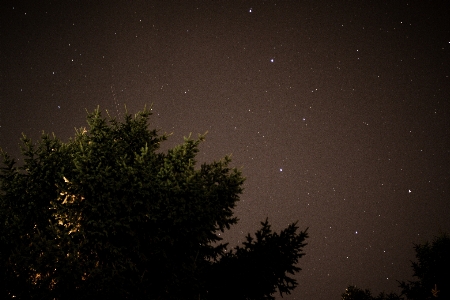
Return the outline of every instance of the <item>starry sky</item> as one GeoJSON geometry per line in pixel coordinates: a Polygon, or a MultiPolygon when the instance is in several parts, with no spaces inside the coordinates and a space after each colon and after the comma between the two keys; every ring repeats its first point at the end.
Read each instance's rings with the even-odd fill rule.
{"type": "Polygon", "coordinates": [[[445,231],[450,232],[450,145],[449,141],[450,113],[450,6],[444,1],[113,1],[7,1],[0,3],[0,146],[16,157],[22,131],[36,141],[42,131],[53,132],[66,142],[79,127],[85,126],[86,110],[107,109],[114,115],[124,116],[124,104],[132,114],[153,103],[152,127],[173,134],[164,147],[171,147],[182,142],[183,136],[208,132],[198,157],[199,162],[208,162],[232,153],[233,166],[241,168],[246,179],[245,190],[235,211],[241,222],[222,236],[233,245],[240,243],[246,233],[255,231],[267,216],[276,231],[297,220],[301,229],[308,227],[310,237],[299,265],[303,270],[295,276],[300,285],[287,299],[323,300],[338,299],[350,283],[376,292],[398,290],[396,280],[412,279],[410,260],[414,259],[413,243],[422,243],[445,231]]]}

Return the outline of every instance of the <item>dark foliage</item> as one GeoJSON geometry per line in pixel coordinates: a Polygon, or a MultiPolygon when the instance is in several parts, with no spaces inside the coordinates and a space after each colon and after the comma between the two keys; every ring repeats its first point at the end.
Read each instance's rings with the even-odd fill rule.
{"type": "Polygon", "coordinates": [[[220,261],[213,268],[213,274],[208,282],[209,294],[214,299],[275,299],[272,295],[278,290],[281,296],[288,294],[297,286],[296,280],[288,276],[288,273],[292,275],[301,270],[297,265],[298,259],[304,255],[301,250],[306,245],[304,242],[307,237],[306,231],[297,233],[298,228],[295,223],[290,225],[279,234],[272,232],[271,228],[267,220],[261,223],[262,228],[255,233],[256,240],[249,235],[247,236],[243,247],[237,247],[233,250],[223,255],[220,261]],[[223,289],[224,285],[233,288],[227,289],[223,289]]]}
{"type": "Polygon", "coordinates": [[[350,285],[342,295],[342,300],[396,300],[400,299],[413,300],[436,299],[450,299],[450,238],[447,234],[443,234],[433,240],[431,244],[427,242],[421,245],[420,244],[414,245],[417,261],[412,263],[412,267],[414,272],[413,276],[418,278],[418,280],[405,282],[406,281],[399,282],[402,291],[401,296],[394,293],[387,294],[382,293],[377,297],[372,297],[369,289],[363,290],[350,285]]]}
{"type": "Polygon", "coordinates": [[[363,290],[358,288],[355,286],[348,286],[345,292],[341,295],[341,299],[344,300],[403,300],[403,298],[398,295],[394,293],[386,294],[384,292],[380,293],[377,297],[372,296],[371,291],[367,289],[363,290]]]}
{"type": "Polygon", "coordinates": [[[413,276],[419,280],[406,282],[400,282],[400,287],[402,288],[402,292],[407,298],[412,300],[421,299],[450,299],[450,238],[447,234],[443,234],[435,238],[431,244],[427,242],[421,245],[420,244],[414,245],[414,247],[416,254],[416,262],[412,262],[412,267],[414,272],[413,276]]]}
{"type": "Polygon", "coordinates": [[[167,137],[147,128],[150,111],[146,110],[133,116],[127,114],[123,122],[102,117],[100,110],[88,115],[89,129],[79,129],[74,138],[64,143],[55,137],[44,134],[36,145],[24,135],[22,150],[25,162],[20,166],[4,151],[0,177],[0,298],[33,299],[213,299],[222,291],[236,300],[244,294],[246,299],[263,299],[278,291],[283,294],[289,293],[298,283],[286,275],[300,271],[296,265],[302,254],[306,232],[298,232],[294,223],[279,234],[272,233],[267,220],[256,234],[256,243],[249,236],[243,247],[227,252],[218,234],[237,222],[232,210],[239,199],[244,179],[239,171],[229,167],[229,158],[196,167],[195,157],[203,136],[196,140],[186,138],[184,143],[164,153],[158,148],[167,137]],[[247,284],[242,284],[243,274],[248,275],[247,284]]]}

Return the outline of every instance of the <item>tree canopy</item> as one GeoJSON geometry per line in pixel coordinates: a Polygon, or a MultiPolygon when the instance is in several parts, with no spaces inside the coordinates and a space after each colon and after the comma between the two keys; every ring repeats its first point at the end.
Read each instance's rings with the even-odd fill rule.
{"type": "Polygon", "coordinates": [[[416,261],[412,263],[413,275],[417,280],[405,282],[406,281],[399,281],[399,286],[402,291],[400,296],[394,293],[386,294],[383,292],[377,297],[373,297],[369,289],[363,290],[355,286],[348,286],[346,290],[341,296],[341,300],[394,300],[401,299],[412,300],[435,299],[450,299],[450,291],[449,287],[450,279],[450,239],[449,235],[444,233],[435,238],[432,243],[426,242],[423,244],[415,244],[414,247],[416,254],[416,261]]]}
{"type": "Polygon", "coordinates": [[[414,247],[416,254],[416,261],[412,262],[413,276],[417,278],[417,280],[405,282],[405,281],[400,282],[400,286],[402,289],[402,294],[411,300],[422,299],[450,299],[450,236],[447,234],[442,234],[439,236],[435,237],[432,243],[427,242],[423,244],[415,244],[414,247]]]}
{"type": "Polygon", "coordinates": [[[126,114],[123,121],[102,115],[98,108],[87,116],[88,127],[77,130],[75,136],[67,142],[44,133],[36,144],[24,135],[21,148],[24,162],[20,165],[5,152],[1,151],[3,164],[0,171],[0,265],[2,269],[0,281],[0,297],[20,299],[72,299],[112,297],[126,299],[272,299],[274,293],[288,294],[299,284],[290,275],[300,271],[297,262],[303,255],[307,231],[299,231],[295,222],[279,233],[273,232],[267,220],[262,223],[254,238],[249,234],[243,244],[232,249],[222,242],[218,233],[228,229],[239,220],[232,213],[243,190],[244,178],[239,170],[230,167],[230,157],[197,166],[195,158],[204,135],[197,139],[185,138],[183,143],[165,152],[159,147],[168,137],[148,128],[151,111],[145,109],[135,115],[126,114]]]}
{"type": "Polygon", "coordinates": [[[345,292],[341,295],[341,299],[344,300],[402,300],[403,298],[394,293],[386,294],[382,291],[378,296],[374,297],[369,289],[361,289],[355,286],[351,286],[348,286],[345,292]]]}

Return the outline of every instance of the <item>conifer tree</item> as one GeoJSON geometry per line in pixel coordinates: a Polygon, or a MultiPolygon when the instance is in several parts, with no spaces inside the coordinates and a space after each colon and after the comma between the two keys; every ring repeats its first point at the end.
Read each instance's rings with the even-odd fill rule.
{"type": "Polygon", "coordinates": [[[402,292],[407,298],[412,300],[421,299],[450,299],[450,236],[444,233],[435,238],[431,243],[427,242],[423,244],[415,244],[414,247],[416,254],[416,261],[412,262],[413,276],[417,278],[416,280],[406,282],[404,281],[400,282],[400,287],[402,288],[402,292]]]}
{"type": "Polygon", "coordinates": [[[0,292],[0,298],[32,299],[214,299],[223,291],[237,299],[243,295],[248,299],[270,298],[276,291],[287,295],[297,284],[296,280],[288,276],[301,270],[296,265],[305,245],[306,231],[299,231],[296,222],[277,234],[272,232],[267,220],[256,234],[256,242],[249,236],[243,246],[228,253],[218,234],[238,222],[232,212],[243,190],[244,179],[240,171],[230,167],[230,157],[197,166],[195,158],[204,135],[197,139],[185,138],[183,143],[165,152],[160,150],[160,145],[168,137],[148,128],[150,111],[145,109],[134,116],[127,114],[122,122],[112,117],[104,118],[99,109],[87,115],[88,127],[77,130],[74,138],[66,142],[44,133],[36,145],[25,135],[22,139],[22,154],[25,158],[22,166],[2,150],[3,164],[0,171],[0,292]],[[252,283],[246,286],[228,276],[240,276],[244,265],[252,283]]]}

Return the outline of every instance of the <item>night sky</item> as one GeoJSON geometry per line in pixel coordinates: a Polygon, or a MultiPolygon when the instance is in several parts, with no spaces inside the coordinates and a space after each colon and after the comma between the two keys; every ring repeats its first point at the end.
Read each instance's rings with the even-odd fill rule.
{"type": "Polygon", "coordinates": [[[2,1],[0,23],[0,147],[16,157],[22,131],[36,141],[42,131],[53,132],[64,141],[75,134],[74,128],[85,126],[86,112],[98,107],[123,117],[125,104],[130,114],[153,104],[152,127],[173,134],[163,149],[182,143],[183,136],[208,132],[198,157],[199,162],[210,162],[232,153],[233,166],[241,168],[246,179],[245,190],[235,211],[241,222],[223,237],[233,245],[242,242],[244,235],[257,229],[265,218],[278,230],[297,220],[301,230],[308,227],[310,237],[299,265],[303,270],[296,275],[299,285],[287,299],[326,300],[339,298],[349,284],[370,289],[376,294],[383,290],[399,292],[396,280],[412,280],[413,243],[430,241],[441,232],[450,232],[450,142],[450,6],[447,1],[218,1],[140,1],[27,1],[2,1]]]}

